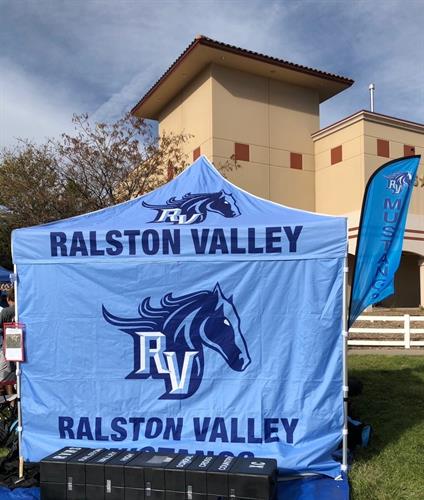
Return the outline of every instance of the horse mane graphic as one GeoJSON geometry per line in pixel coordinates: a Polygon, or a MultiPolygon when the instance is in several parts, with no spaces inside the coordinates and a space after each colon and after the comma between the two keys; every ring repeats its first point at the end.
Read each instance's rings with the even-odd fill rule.
{"type": "Polygon", "coordinates": [[[106,321],[133,337],[134,345],[134,369],[126,378],[132,379],[136,378],[145,379],[150,377],[164,379],[166,392],[159,399],[184,399],[190,397],[198,390],[203,377],[205,361],[204,348],[209,348],[219,353],[231,369],[238,371],[244,371],[251,361],[245,340],[240,328],[240,319],[231,297],[225,298],[218,282],[212,291],[200,291],[177,297],[170,293],[161,298],[159,307],[151,306],[151,296],[144,299],[138,309],[139,316],[131,318],[124,318],[113,315],[103,305],[103,315],[106,321]]]}
{"type": "Polygon", "coordinates": [[[187,193],[179,199],[172,197],[164,204],[160,205],[150,204],[143,201],[142,203],[144,207],[157,210],[157,214],[154,220],[149,222],[160,223],[170,222],[176,224],[190,224],[203,222],[206,218],[208,212],[215,212],[227,218],[232,218],[240,215],[240,211],[232,194],[226,193],[222,190],[214,193],[196,193],[198,194],[187,193]]]}
{"type": "Polygon", "coordinates": [[[402,191],[404,187],[409,187],[412,181],[412,177],[411,173],[407,172],[394,173],[385,177],[388,181],[387,189],[390,189],[393,194],[398,194],[402,191]]]}

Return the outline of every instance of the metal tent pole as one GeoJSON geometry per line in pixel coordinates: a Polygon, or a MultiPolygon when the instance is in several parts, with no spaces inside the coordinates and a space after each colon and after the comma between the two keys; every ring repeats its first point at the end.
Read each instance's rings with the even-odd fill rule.
{"type": "Polygon", "coordinates": [[[347,289],[348,281],[348,258],[347,254],[344,260],[343,277],[343,325],[342,330],[343,346],[342,350],[343,366],[343,412],[344,418],[342,435],[343,433],[342,450],[342,461],[341,470],[346,473],[348,466],[348,391],[348,373],[347,350],[348,328],[348,307],[347,303],[348,297],[347,289]]]}
{"type": "MultiPolygon", "coordinates": [[[[24,475],[24,459],[22,453],[22,421],[21,398],[21,373],[20,362],[16,362],[16,378],[17,394],[18,416],[18,424],[17,428],[18,436],[18,442],[19,464],[19,479],[22,479],[24,475]]],[[[17,324],[19,320],[18,297],[18,288],[17,269],[15,264],[14,266],[14,277],[15,299],[15,321],[17,324]]]]}

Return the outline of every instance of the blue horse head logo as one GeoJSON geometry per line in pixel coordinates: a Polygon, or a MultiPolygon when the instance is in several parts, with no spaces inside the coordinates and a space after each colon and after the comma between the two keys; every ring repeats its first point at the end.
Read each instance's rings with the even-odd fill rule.
{"type": "Polygon", "coordinates": [[[219,214],[224,217],[229,218],[237,217],[240,213],[233,195],[225,192],[223,190],[213,193],[198,193],[196,194],[188,193],[179,199],[172,197],[164,205],[156,205],[145,202],[142,203],[144,207],[156,210],[157,214],[154,220],[149,222],[161,223],[188,224],[201,223],[206,219],[208,212],[214,212],[219,214]]]}
{"type": "Polygon", "coordinates": [[[412,177],[411,173],[407,172],[394,173],[388,176],[385,176],[388,181],[387,189],[388,189],[394,194],[398,194],[406,187],[410,186],[412,182],[412,177]]]}
{"type": "Polygon", "coordinates": [[[230,368],[236,371],[244,371],[251,361],[245,340],[240,328],[240,319],[231,297],[226,299],[218,283],[212,291],[201,291],[177,297],[170,293],[161,298],[159,307],[151,306],[151,296],[144,299],[138,309],[139,316],[131,318],[124,318],[111,314],[103,305],[103,315],[106,321],[133,337],[134,345],[134,370],[125,378],[136,379],[156,378],[164,379],[166,392],[159,399],[184,399],[190,397],[198,390],[203,377],[205,361],[205,348],[210,348],[220,354],[230,368]]]}

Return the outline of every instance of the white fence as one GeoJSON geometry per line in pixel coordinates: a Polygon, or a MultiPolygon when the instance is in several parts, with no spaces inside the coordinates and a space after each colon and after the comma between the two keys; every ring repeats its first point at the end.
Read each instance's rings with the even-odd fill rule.
{"type": "Polygon", "coordinates": [[[352,328],[348,331],[352,333],[369,334],[370,337],[375,335],[376,339],[366,339],[362,340],[352,339],[348,339],[348,346],[372,346],[395,347],[403,347],[406,349],[413,347],[424,347],[424,340],[413,340],[414,335],[420,334],[424,336],[424,328],[415,328],[411,327],[411,323],[424,323],[424,316],[411,316],[406,314],[402,316],[359,316],[356,321],[377,322],[403,322],[403,328],[383,328],[379,327],[361,328],[352,328]],[[396,335],[403,334],[403,340],[395,340],[387,339],[379,340],[378,337],[380,334],[389,335],[396,335]]]}

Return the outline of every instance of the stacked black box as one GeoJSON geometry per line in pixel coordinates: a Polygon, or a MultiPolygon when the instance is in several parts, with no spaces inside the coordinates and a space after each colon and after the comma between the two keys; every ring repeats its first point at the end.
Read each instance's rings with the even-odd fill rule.
{"type": "Polygon", "coordinates": [[[125,500],[144,500],[145,485],[144,470],[143,466],[147,459],[153,456],[153,453],[138,453],[135,457],[127,462],[124,467],[125,500]]]}
{"type": "Polygon", "coordinates": [[[165,500],[165,470],[178,455],[172,454],[154,454],[145,461],[144,465],[145,491],[146,499],[153,500],[165,500]]]}
{"type": "MultiPolygon", "coordinates": [[[[105,468],[105,482],[106,490],[105,499],[110,500],[127,500],[130,498],[131,492],[128,493],[129,488],[125,488],[125,477],[126,465],[140,454],[145,455],[147,454],[145,453],[126,451],[121,453],[107,462],[107,466],[105,468]],[[127,496],[124,494],[127,491],[127,496]]],[[[144,499],[144,483],[143,485],[143,489],[139,491],[135,491],[133,497],[135,499],[144,499]]]]}
{"type": "MultiPolygon", "coordinates": [[[[85,469],[86,479],[86,498],[92,498],[98,500],[104,500],[107,493],[108,499],[112,499],[112,483],[106,480],[106,465],[113,459],[120,456],[123,452],[120,450],[104,450],[86,463],[85,469]]],[[[114,489],[113,494],[120,493],[114,489]]],[[[125,499],[123,495],[121,499],[125,499]]]]}
{"type": "Polygon", "coordinates": [[[40,484],[43,497],[44,500],[66,500],[66,484],[67,480],[66,465],[67,461],[80,454],[83,449],[78,447],[66,447],[50,455],[42,460],[40,464],[40,484]]]}
{"type": "Polygon", "coordinates": [[[67,500],[81,500],[86,498],[85,489],[86,491],[86,463],[104,451],[103,449],[100,448],[96,449],[86,449],[78,455],[67,461],[67,483],[66,487],[67,495],[67,500]]]}
{"type": "Polygon", "coordinates": [[[228,480],[230,472],[237,460],[237,458],[230,456],[217,456],[209,467],[206,473],[207,479],[207,484],[208,500],[215,500],[219,499],[226,500],[229,498],[229,484],[228,480]]]}
{"type": "Polygon", "coordinates": [[[64,448],[57,453],[49,456],[42,460],[40,464],[40,480],[42,500],[81,500],[86,498],[86,470],[85,463],[104,451],[103,449],[71,448],[64,448]]]}
{"type": "Polygon", "coordinates": [[[277,465],[276,460],[256,458],[251,459],[222,456],[181,455],[161,453],[147,453],[116,450],[73,448],[65,448],[47,457],[40,463],[41,481],[41,500],[271,500],[275,498],[277,465]]]}
{"type": "Polygon", "coordinates": [[[127,463],[125,467],[125,500],[142,500],[145,498],[151,500],[165,500],[165,469],[178,456],[175,454],[167,454],[141,453],[132,460],[127,463]]]}
{"type": "Polygon", "coordinates": [[[186,500],[187,487],[186,480],[187,470],[198,457],[194,455],[180,455],[167,465],[165,469],[165,484],[166,500],[186,500]]]}
{"type": "Polygon", "coordinates": [[[228,475],[228,482],[230,498],[234,498],[246,500],[268,500],[274,498],[276,494],[277,484],[277,464],[276,460],[255,458],[250,459],[244,458],[238,458],[231,470],[231,474],[228,475]]]}
{"type": "Polygon", "coordinates": [[[186,485],[187,497],[191,500],[207,500],[207,471],[217,457],[211,456],[196,456],[195,460],[186,468],[186,485]]]}

